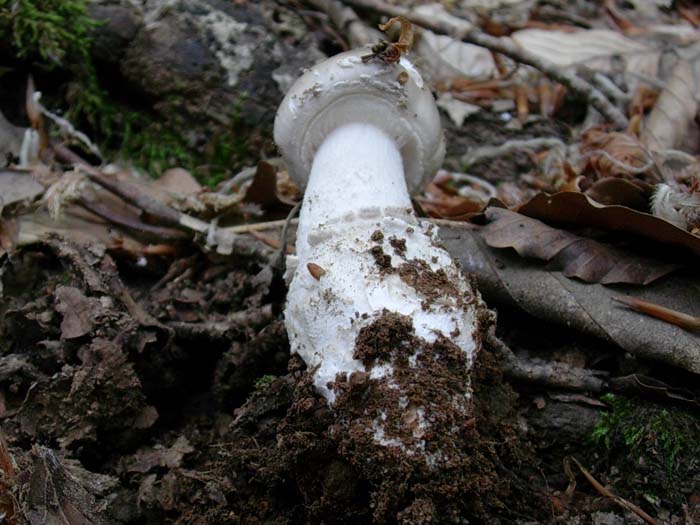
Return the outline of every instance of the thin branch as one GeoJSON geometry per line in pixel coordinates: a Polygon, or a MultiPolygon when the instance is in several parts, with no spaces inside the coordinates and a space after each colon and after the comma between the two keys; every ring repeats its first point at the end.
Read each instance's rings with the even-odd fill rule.
{"type": "Polygon", "coordinates": [[[513,41],[505,38],[494,37],[483,32],[467,21],[448,14],[440,17],[427,16],[416,12],[412,9],[388,3],[382,0],[344,0],[344,3],[360,8],[367,9],[390,16],[403,16],[415,23],[437,33],[448,35],[455,39],[484,47],[513,59],[514,61],[532,66],[554,80],[587,99],[603,116],[616,125],[622,128],[626,127],[628,123],[627,117],[594,86],[571,71],[557,66],[516,45],[513,41]]]}
{"type": "Polygon", "coordinates": [[[612,493],[610,490],[605,487],[586,469],[572,456],[569,458],[576,464],[583,475],[596,490],[602,495],[612,500],[620,507],[637,515],[649,525],[657,525],[657,520],[652,517],[639,507],[625,499],[612,493]]]}
{"type": "Polygon", "coordinates": [[[663,321],[667,323],[675,325],[685,330],[696,332],[700,330],[700,318],[658,305],[658,304],[631,297],[623,296],[612,296],[613,300],[623,304],[638,312],[645,314],[663,321]]]}
{"type": "Polygon", "coordinates": [[[307,4],[322,12],[326,13],[334,25],[339,29],[347,34],[349,38],[351,46],[356,47],[368,44],[373,43],[382,38],[382,34],[375,29],[368,27],[358,16],[353,9],[345,5],[339,0],[305,0],[307,4]]]}
{"type": "Polygon", "coordinates": [[[523,150],[527,151],[538,150],[549,148],[565,148],[566,144],[561,139],[554,137],[544,137],[540,138],[517,140],[511,140],[497,146],[492,145],[484,146],[468,152],[460,159],[464,166],[470,166],[482,162],[490,160],[523,150]]]}

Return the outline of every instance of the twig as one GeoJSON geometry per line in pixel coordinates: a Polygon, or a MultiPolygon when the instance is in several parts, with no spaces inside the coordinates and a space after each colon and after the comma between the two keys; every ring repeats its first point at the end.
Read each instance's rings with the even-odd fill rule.
{"type": "Polygon", "coordinates": [[[306,3],[318,10],[327,14],[333,24],[339,29],[347,34],[349,38],[351,46],[356,47],[375,42],[382,38],[382,34],[378,31],[367,26],[358,16],[353,9],[345,5],[339,0],[306,0],[306,3]]]}
{"type": "Polygon", "coordinates": [[[163,225],[177,228],[189,232],[205,236],[207,247],[215,247],[218,254],[229,255],[235,250],[239,253],[250,255],[259,255],[258,244],[210,223],[180,212],[141,192],[137,186],[130,183],[106,176],[79,156],[61,144],[54,144],[53,148],[58,156],[80,168],[91,181],[155,218],[163,225]]]}
{"type": "Polygon", "coordinates": [[[503,360],[503,371],[506,376],[514,380],[556,388],[561,388],[574,391],[603,392],[607,386],[606,381],[599,376],[607,374],[600,372],[578,368],[559,363],[539,363],[531,360],[527,360],[517,357],[511,349],[499,338],[491,332],[487,337],[486,342],[487,346],[500,355],[503,360]]]}
{"type": "Polygon", "coordinates": [[[232,338],[240,337],[250,331],[269,324],[274,318],[273,310],[269,303],[260,307],[233,313],[222,321],[192,323],[175,321],[167,323],[168,327],[174,330],[177,337],[188,339],[197,339],[202,338],[214,341],[230,342],[232,338]]]}
{"type": "Polygon", "coordinates": [[[696,317],[650,302],[635,298],[623,296],[613,296],[612,299],[627,306],[636,311],[677,326],[685,330],[692,331],[700,331],[700,318],[696,317]]]}
{"type": "Polygon", "coordinates": [[[290,211],[287,218],[284,223],[280,237],[280,246],[276,253],[275,257],[273,258],[272,265],[273,270],[279,271],[283,273],[285,269],[287,239],[289,227],[290,224],[301,207],[302,201],[299,201],[290,211]]]}
{"type": "Polygon", "coordinates": [[[626,116],[612,103],[606,98],[602,92],[570,70],[563,69],[541,58],[518,46],[509,39],[494,37],[483,32],[467,21],[448,14],[438,17],[427,16],[416,12],[412,9],[388,3],[382,0],[344,0],[344,3],[360,8],[368,9],[390,16],[403,16],[415,23],[438,33],[447,35],[459,40],[481,46],[504,55],[518,62],[532,66],[554,80],[587,99],[603,116],[616,125],[622,128],[626,127],[628,123],[626,116]]]}
{"type": "Polygon", "coordinates": [[[576,464],[583,475],[596,490],[602,495],[610,499],[625,510],[632,512],[638,516],[650,525],[657,525],[657,520],[652,517],[639,507],[621,497],[614,494],[593,477],[591,473],[581,465],[577,459],[572,456],[569,458],[576,464]]]}
{"type": "Polygon", "coordinates": [[[548,148],[565,148],[566,144],[561,139],[554,137],[544,137],[540,138],[519,140],[510,140],[501,145],[495,146],[491,145],[478,148],[467,153],[462,157],[461,161],[464,166],[468,166],[501,157],[516,152],[523,150],[538,150],[548,148]]]}
{"type": "Polygon", "coordinates": [[[601,149],[595,149],[587,152],[580,157],[582,161],[594,156],[602,156],[608,161],[616,167],[631,174],[643,174],[645,173],[655,166],[655,159],[651,157],[641,166],[633,166],[616,158],[606,151],[601,149]]]}

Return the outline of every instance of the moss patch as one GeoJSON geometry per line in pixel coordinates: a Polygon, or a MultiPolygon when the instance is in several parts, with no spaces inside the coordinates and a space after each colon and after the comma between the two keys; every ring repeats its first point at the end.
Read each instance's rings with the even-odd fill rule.
{"type": "Polygon", "coordinates": [[[601,469],[609,471],[616,490],[640,500],[644,500],[653,505],[670,505],[677,507],[686,503],[692,492],[700,487],[700,417],[675,407],[662,407],[646,402],[609,394],[602,399],[610,405],[610,410],[602,416],[592,435],[592,439],[603,460],[601,469]]]}

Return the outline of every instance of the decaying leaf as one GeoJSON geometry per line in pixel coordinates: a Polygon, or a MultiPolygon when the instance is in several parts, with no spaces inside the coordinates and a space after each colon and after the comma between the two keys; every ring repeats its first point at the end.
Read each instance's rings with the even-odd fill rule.
{"type": "Polygon", "coordinates": [[[497,208],[488,208],[485,213],[490,222],[483,229],[482,234],[487,244],[494,248],[514,248],[521,256],[535,258],[551,262],[550,268],[560,270],[568,277],[575,277],[587,282],[607,284],[623,283],[630,284],[648,284],[678,268],[679,265],[660,262],[651,258],[638,256],[571,233],[564,230],[553,228],[539,221],[505,209],[497,208]]]}
{"type": "Polygon", "coordinates": [[[697,94],[700,87],[697,81],[697,69],[685,60],[680,60],[674,69],[672,74],[647,120],[642,133],[642,141],[651,151],[662,152],[679,147],[686,139],[690,127],[693,123],[698,109],[698,99],[697,94]]]}
{"type": "Polygon", "coordinates": [[[613,205],[624,206],[642,212],[649,212],[649,203],[653,190],[653,186],[639,181],[633,181],[626,179],[612,177],[608,177],[597,181],[585,191],[585,194],[597,202],[604,205],[613,205]]]}
{"type": "MultiPolygon", "coordinates": [[[[556,271],[543,272],[540,263],[525,259],[512,252],[489,248],[472,225],[441,226],[440,236],[450,252],[459,260],[465,271],[475,274],[482,294],[489,304],[519,308],[539,319],[561,325],[617,346],[640,358],[667,363],[700,374],[700,339],[695,335],[661,321],[642,316],[628,308],[611,306],[611,297],[620,293],[599,284],[591,284],[568,278],[556,271]]],[[[697,300],[697,291],[700,287],[700,281],[697,277],[673,275],[645,287],[625,288],[627,294],[652,302],[663,304],[691,315],[700,316],[700,304],[697,300]]]]}
{"type": "Polygon", "coordinates": [[[179,436],[170,448],[159,446],[138,451],[125,462],[125,471],[129,473],[146,473],[158,468],[166,468],[170,469],[180,467],[185,456],[195,450],[188,440],[185,436],[179,436]]]}
{"type": "Polygon", "coordinates": [[[4,207],[13,204],[23,202],[30,202],[40,196],[44,191],[44,187],[38,182],[34,178],[30,172],[16,170],[4,169],[0,171],[0,213],[4,207]]]}
{"type": "Polygon", "coordinates": [[[117,479],[109,476],[89,472],[81,467],[77,461],[61,459],[59,455],[51,449],[35,445],[32,451],[33,461],[24,499],[26,517],[31,525],[95,525],[115,523],[109,513],[120,483],[117,479]]]}
{"type": "Polygon", "coordinates": [[[257,205],[272,214],[277,213],[282,215],[286,215],[294,204],[286,199],[280,196],[277,189],[277,172],[274,166],[264,161],[260,161],[251,184],[247,189],[244,198],[244,202],[257,205]]]}
{"type": "Polygon", "coordinates": [[[582,133],[580,149],[584,163],[581,170],[583,174],[595,174],[596,178],[617,177],[636,179],[649,172],[654,168],[654,159],[638,139],[630,133],[606,131],[598,128],[591,128],[582,133]]]}
{"type": "Polygon", "coordinates": [[[609,231],[628,233],[646,239],[687,249],[695,255],[700,255],[700,238],[660,218],[622,206],[606,206],[596,202],[585,194],[574,192],[563,192],[550,195],[540,193],[516,210],[521,214],[544,221],[549,224],[594,227],[609,231]]]}
{"type": "Polygon", "coordinates": [[[520,46],[541,58],[564,67],[584,64],[589,67],[598,71],[609,71],[613,68],[614,60],[625,59],[625,70],[652,76],[656,73],[658,54],[643,43],[623,36],[616,31],[596,29],[571,32],[536,29],[526,29],[512,33],[511,38],[520,46]]]}
{"type": "Polygon", "coordinates": [[[441,218],[448,218],[454,220],[463,220],[476,213],[480,212],[485,206],[487,200],[468,198],[460,195],[455,191],[442,185],[431,183],[425,189],[426,197],[417,197],[416,200],[420,205],[422,209],[432,217],[441,218]]]}

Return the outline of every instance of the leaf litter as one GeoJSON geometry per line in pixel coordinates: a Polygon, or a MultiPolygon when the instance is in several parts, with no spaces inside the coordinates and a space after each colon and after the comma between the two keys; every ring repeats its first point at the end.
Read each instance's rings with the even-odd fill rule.
{"type": "MultiPolygon", "coordinates": [[[[415,16],[432,16],[415,48],[459,133],[474,133],[481,148],[452,154],[453,165],[416,201],[429,215],[454,220],[441,225],[443,240],[477,281],[489,304],[504,309],[498,331],[514,348],[505,352],[493,337],[475,366],[476,422],[463,422],[471,471],[439,486],[406,483],[399,464],[384,474],[334,434],[341,425],[314,392],[302,363],[290,355],[280,312],[285,292],[273,261],[286,247],[277,240],[280,220],[267,228],[246,221],[284,217],[298,196],[275,159],[252,166],[214,190],[205,189],[185,170],[174,168],[155,183],[126,167],[91,164],[75,152],[94,153],[89,138],[48,111],[30,87],[26,111],[36,136],[6,123],[7,153],[34,165],[3,170],[0,191],[5,198],[0,223],[0,415],[9,445],[0,449],[5,520],[17,523],[19,510],[31,522],[107,523],[338,522],[451,522],[458,515],[479,523],[527,517],[530,521],[563,523],[596,514],[593,494],[580,487],[562,494],[561,460],[565,454],[527,426],[533,422],[575,439],[570,445],[585,451],[585,412],[593,422],[601,410],[600,401],[563,392],[621,392],[670,406],[697,407],[698,392],[692,381],[700,371],[698,337],[676,326],[645,318],[611,301],[624,292],[628,304],[665,304],[696,320],[698,282],[688,270],[700,250],[697,239],[697,150],[683,139],[696,131],[690,55],[683,52],[670,77],[658,65],[663,37],[683,46],[698,36],[674,19],[674,11],[652,11],[679,30],[672,34],[642,9],[601,5],[613,26],[552,6],[537,10],[516,1],[501,10],[481,6],[478,17],[458,1],[451,6],[420,6],[415,16]],[[561,326],[574,345],[559,345],[554,356],[531,354],[514,334],[536,319],[543,333],[529,335],[545,348],[561,326]],[[469,172],[494,165],[530,167],[530,173],[489,172],[488,182],[469,172]],[[480,123],[489,120],[516,139],[494,144],[480,123]],[[532,129],[555,118],[569,131],[542,138],[532,129]],[[603,112],[572,116],[583,100],[603,112]],[[440,33],[467,28],[464,43],[440,33]],[[676,215],[657,214],[652,194],[676,215]],[[55,121],[62,135],[60,142],[45,131],[55,121]],[[455,225],[454,219],[485,222],[485,226],[455,225]],[[456,514],[440,518],[447,507],[456,514]]],[[[626,507],[649,515],[667,511],[627,486],[626,507]]],[[[331,13],[362,3],[387,8],[382,2],[312,2],[331,13]]],[[[599,462],[579,469],[597,481],[614,472],[599,462]]],[[[677,5],[678,16],[693,20],[693,9],[677,5]]],[[[692,486],[688,493],[685,514],[692,517],[692,486]]],[[[355,15],[351,20],[355,31],[365,23],[355,15]]],[[[315,278],[322,278],[323,268],[308,268],[315,278]]]]}

